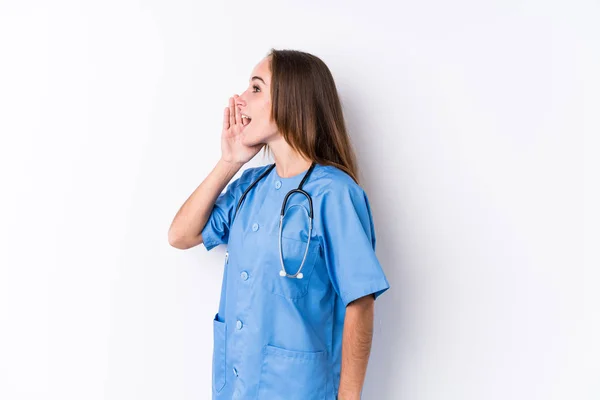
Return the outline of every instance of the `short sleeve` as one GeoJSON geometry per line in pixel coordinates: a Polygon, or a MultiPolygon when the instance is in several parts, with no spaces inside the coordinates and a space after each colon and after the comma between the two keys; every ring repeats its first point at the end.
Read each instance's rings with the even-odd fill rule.
{"type": "Polygon", "coordinates": [[[232,220],[237,203],[241,197],[243,190],[244,183],[249,183],[252,173],[257,168],[251,168],[245,170],[239,178],[229,183],[225,191],[220,194],[216,200],[209,218],[201,232],[204,245],[208,252],[213,248],[221,244],[227,244],[229,238],[230,224],[232,220]]]}
{"type": "Polygon", "coordinates": [[[376,237],[370,207],[367,196],[363,189],[358,186],[348,186],[334,189],[324,193],[322,213],[323,217],[323,242],[325,261],[330,279],[336,292],[341,298],[345,306],[357,299],[372,293],[376,298],[389,288],[389,284],[375,252],[376,237]]]}

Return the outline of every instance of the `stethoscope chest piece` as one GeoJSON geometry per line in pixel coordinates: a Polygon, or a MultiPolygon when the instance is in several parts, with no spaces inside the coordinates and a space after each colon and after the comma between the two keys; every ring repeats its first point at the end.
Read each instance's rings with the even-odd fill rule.
{"type": "MultiPolygon", "coordinates": [[[[280,276],[282,277],[286,277],[287,275],[287,273],[283,270],[282,269],[279,273],[280,276]]],[[[303,277],[303,273],[301,273],[301,272],[296,275],[297,280],[298,279],[302,279],[303,277]]]]}

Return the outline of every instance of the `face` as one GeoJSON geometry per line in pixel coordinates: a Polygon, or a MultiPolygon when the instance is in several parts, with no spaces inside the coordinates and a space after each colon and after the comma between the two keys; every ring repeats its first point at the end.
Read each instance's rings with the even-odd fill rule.
{"type": "Polygon", "coordinates": [[[268,143],[280,136],[275,123],[272,119],[271,110],[271,97],[270,93],[271,75],[269,64],[269,59],[267,56],[255,66],[250,76],[248,87],[237,99],[236,103],[239,110],[242,114],[250,117],[250,120],[242,118],[244,126],[242,133],[242,142],[244,145],[251,146],[263,143],[268,143]]]}

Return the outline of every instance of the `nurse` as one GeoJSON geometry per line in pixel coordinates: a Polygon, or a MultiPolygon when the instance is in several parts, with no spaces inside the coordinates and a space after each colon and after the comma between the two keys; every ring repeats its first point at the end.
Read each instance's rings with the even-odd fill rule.
{"type": "Polygon", "coordinates": [[[212,399],[304,400],[360,400],[372,341],[374,300],[390,287],[375,252],[375,232],[368,197],[359,184],[355,157],[346,128],[341,105],[331,72],[320,58],[301,51],[271,49],[270,53],[254,67],[245,92],[230,98],[224,111],[220,161],[177,212],[169,231],[169,244],[180,249],[187,249],[202,243],[208,251],[219,245],[227,245],[219,309],[213,321],[212,399]],[[274,164],[244,169],[237,179],[230,181],[261,149],[272,152],[274,164]]]}

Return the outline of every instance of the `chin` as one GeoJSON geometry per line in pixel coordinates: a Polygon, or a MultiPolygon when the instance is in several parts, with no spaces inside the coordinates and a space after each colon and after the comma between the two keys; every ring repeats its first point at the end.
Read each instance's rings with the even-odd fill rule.
{"type": "Polygon", "coordinates": [[[257,137],[249,133],[243,132],[242,140],[242,144],[249,147],[255,146],[260,144],[263,143],[265,138],[259,137],[257,137]]]}
{"type": "Polygon", "coordinates": [[[255,141],[249,133],[243,132],[242,140],[242,144],[249,147],[256,145],[255,141]]]}

